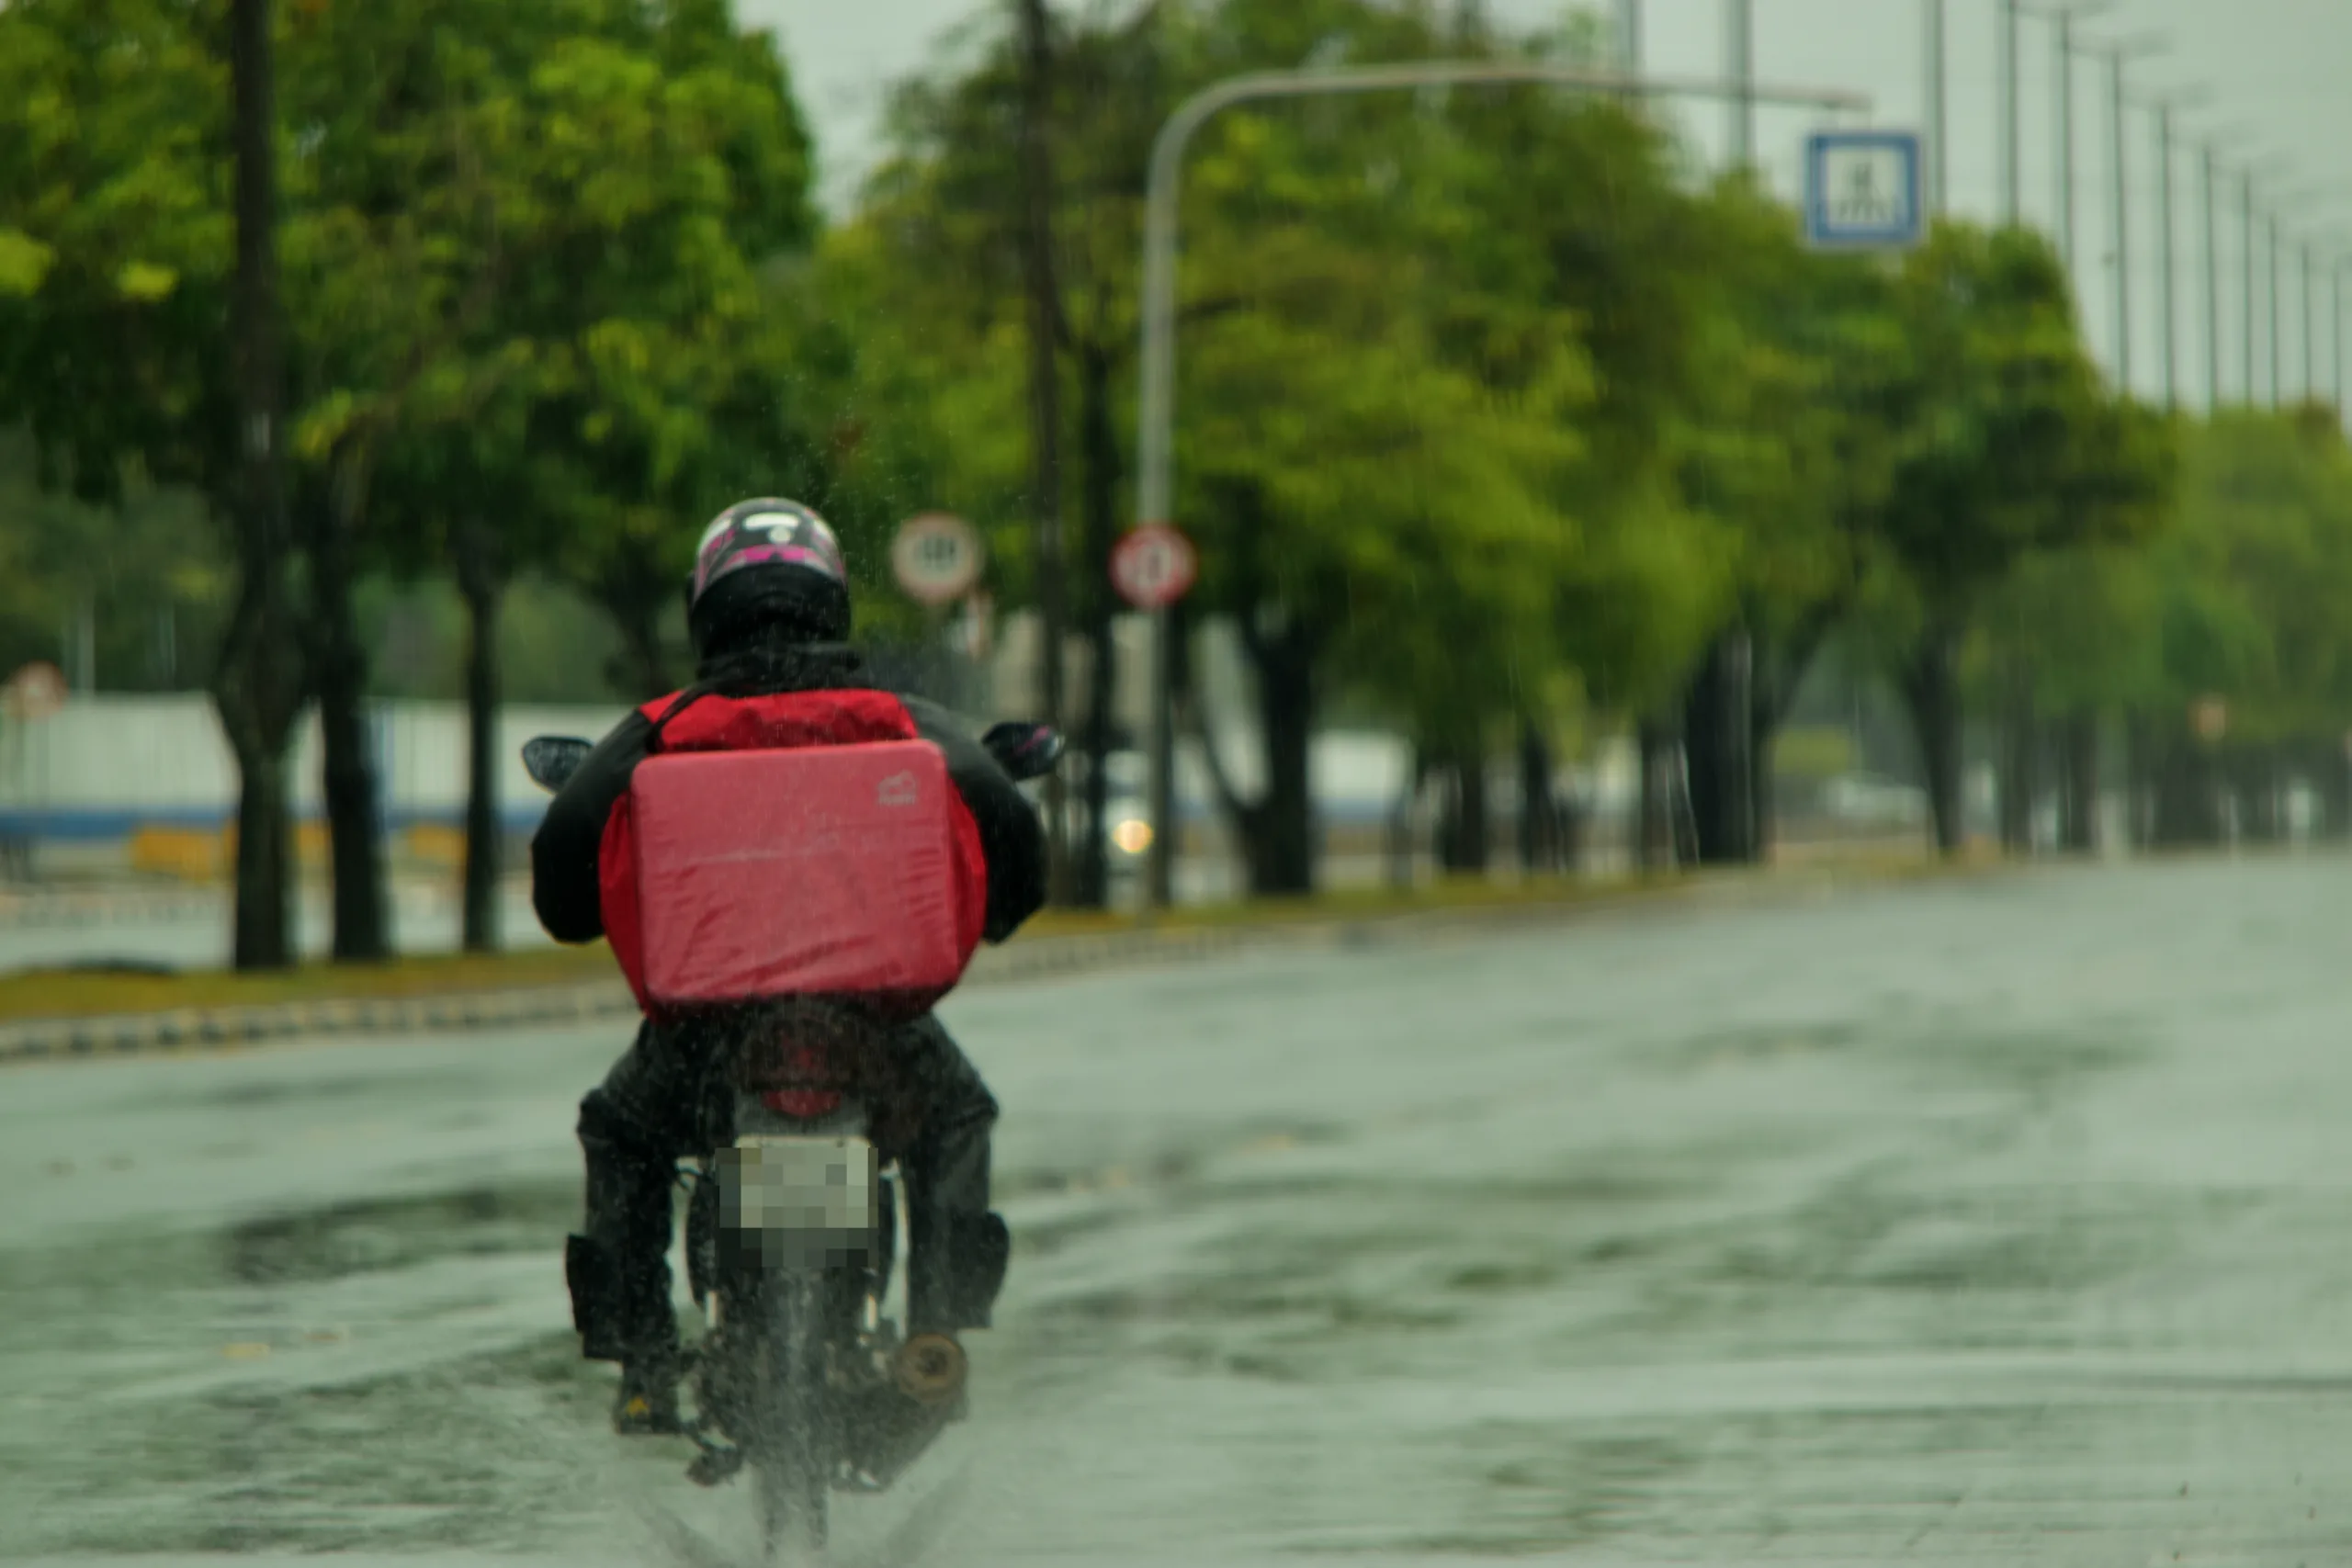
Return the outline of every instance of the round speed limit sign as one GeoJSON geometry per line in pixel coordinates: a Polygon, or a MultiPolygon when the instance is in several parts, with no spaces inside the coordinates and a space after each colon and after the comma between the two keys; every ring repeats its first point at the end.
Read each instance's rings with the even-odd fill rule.
{"type": "Polygon", "coordinates": [[[1197,567],[1193,547],[1182,533],[1167,525],[1147,523],[1129,532],[1116,546],[1110,566],[1114,587],[1126,601],[1142,611],[1162,609],[1181,599],[1194,583],[1197,567]]]}
{"type": "Polygon", "coordinates": [[[978,581],[985,558],[983,547],[976,532],[962,518],[935,512],[910,518],[899,527],[891,550],[894,573],[900,587],[918,603],[933,607],[950,604],[968,592],[978,581]]]}

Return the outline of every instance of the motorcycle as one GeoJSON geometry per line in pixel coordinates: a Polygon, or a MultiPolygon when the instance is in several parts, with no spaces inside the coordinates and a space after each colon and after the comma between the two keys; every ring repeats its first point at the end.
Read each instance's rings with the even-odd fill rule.
{"type": "MultiPolygon", "coordinates": [[[[905,1337],[883,1310],[894,1273],[905,1173],[883,1164],[876,1143],[887,1109],[870,1067],[888,1055],[888,1032],[842,1003],[784,998],[734,1009],[715,1021],[726,1033],[702,1099],[703,1154],[681,1171],[690,1184],[685,1247],[692,1299],[705,1315],[705,1330],[687,1350],[695,1414],[684,1430],[698,1450],[687,1472],[695,1483],[716,1487],[751,1471],[768,1551],[821,1551],[827,1540],[831,1493],[887,1490],[965,1409],[966,1356],[956,1339],[933,1333],[905,1337]]],[[[982,743],[1017,782],[1043,778],[1057,765],[1065,742],[1050,727],[1013,723],[988,730],[982,743]]],[[[544,790],[558,792],[590,751],[587,740],[541,736],[522,749],[526,772],[544,790]]]]}

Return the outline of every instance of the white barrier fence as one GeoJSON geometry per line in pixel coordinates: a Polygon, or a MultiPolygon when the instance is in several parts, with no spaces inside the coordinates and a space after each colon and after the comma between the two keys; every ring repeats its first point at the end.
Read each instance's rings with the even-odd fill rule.
{"type": "MultiPolygon", "coordinates": [[[[132,695],[98,694],[78,697],[52,717],[0,725],[0,832],[47,839],[106,839],[147,827],[220,828],[233,820],[238,783],[234,761],[210,702],[202,694],[132,695]]],[[[387,826],[459,822],[466,796],[468,754],[465,709],[452,702],[390,701],[369,705],[370,745],[379,773],[387,826]]],[[[1408,769],[1408,750],[1396,737],[1374,732],[1340,732],[1317,737],[1311,763],[1320,809],[1337,820],[1373,820],[1392,807],[1408,769]]],[[[520,747],[532,736],[550,734],[599,738],[624,716],[618,706],[508,706],[500,714],[498,793],[509,830],[526,830],[540,815],[545,798],[520,765],[520,747]]],[[[297,818],[314,818],[321,811],[319,726],[314,713],[306,719],[288,761],[288,781],[297,818]]],[[[1254,794],[1265,773],[1253,734],[1238,726],[1221,739],[1220,750],[1238,788],[1254,794]]],[[[1196,748],[1186,744],[1180,756],[1180,796],[1187,817],[1204,817],[1215,807],[1196,748]]]]}
{"type": "MultiPolygon", "coordinates": [[[[142,827],[220,828],[233,818],[237,790],[235,761],[209,698],[194,694],[147,696],[98,694],[78,697],[52,717],[7,724],[0,732],[0,823],[11,836],[74,840],[119,838],[142,827]]],[[[466,796],[467,750],[465,715],[460,705],[421,702],[371,704],[369,721],[387,825],[458,821],[466,796]]],[[[544,799],[519,762],[520,746],[539,733],[600,736],[622,716],[617,707],[509,707],[499,716],[499,795],[510,828],[537,820],[544,799]]],[[[298,818],[320,812],[321,732],[314,713],[305,721],[289,760],[288,781],[298,818]]]]}

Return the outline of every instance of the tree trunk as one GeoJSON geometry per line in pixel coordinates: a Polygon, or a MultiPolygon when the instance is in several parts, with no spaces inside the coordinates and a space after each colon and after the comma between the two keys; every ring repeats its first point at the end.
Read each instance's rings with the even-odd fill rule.
{"type": "Polygon", "coordinates": [[[292,900],[294,861],[288,783],[288,757],[284,745],[273,754],[265,747],[254,747],[232,743],[239,763],[240,782],[235,852],[237,882],[233,939],[233,966],[242,971],[282,968],[296,963],[292,900]]]}
{"type": "Polygon", "coordinates": [[[311,635],[322,740],[322,795],[329,832],[333,893],[333,953],[337,962],[379,963],[390,956],[388,905],[376,774],[370,752],[365,707],[366,655],[358,641],[351,601],[352,560],[364,468],[356,454],[337,458],[331,470],[330,492],[314,513],[311,635]]]}
{"type": "Polygon", "coordinates": [[[1581,797],[1572,794],[1559,800],[1557,819],[1559,824],[1558,862],[1563,874],[1571,876],[1580,875],[1584,867],[1584,850],[1588,829],[1588,808],[1581,797]]]}
{"type": "Polygon", "coordinates": [[[1560,829],[1558,806],[1553,784],[1554,761],[1551,746],[1540,727],[1531,720],[1522,723],[1520,747],[1521,804],[1519,829],[1519,846],[1522,869],[1532,875],[1559,871],[1560,829]]]}
{"type": "Polygon", "coordinates": [[[1191,682],[1188,664],[1179,671],[1179,716],[1194,734],[1214,789],[1241,844],[1252,894],[1263,897],[1302,896],[1314,891],[1317,845],[1310,774],[1311,740],[1315,704],[1315,643],[1310,634],[1294,624],[1270,633],[1243,623],[1242,644],[1256,675],[1261,739],[1268,774],[1265,793],[1255,802],[1243,799],[1224,765],[1216,739],[1191,682]]]}
{"type": "Polygon", "coordinates": [[[2332,741],[2316,745],[2312,751],[2314,784],[2321,799],[2321,823],[2317,836],[2332,840],[2352,840],[2352,759],[2342,741],[2332,741]]]}
{"type": "Polygon", "coordinates": [[[1777,795],[1773,772],[1780,716],[1768,704],[1752,705],[1748,740],[1749,790],[1754,838],[1752,861],[1757,864],[1768,863],[1771,859],[1777,832],[1777,795]]]}
{"type": "Polygon", "coordinates": [[[581,581],[581,588],[609,617],[621,643],[606,668],[606,679],[618,690],[631,694],[634,702],[650,701],[678,689],[662,636],[662,618],[679,601],[679,582],[650,558],[623,558],[608,561],[603,570],[581,581]]]}
{"type": "Polygon", "coordinates": [[[1800,694],[1806,673],[1824,641],[1844,614],[1843,601],[1836,598],[1819,603],[1804,617],[1777,651],[1764,638],[1756,639],[1750,687],[1749,727],[1747,747],[1750,775],[1749,792],[1755,863],[1770,862],[1778,829],[1774,768],[1777,736],[1800,694]]]}
{"type": "Polygon", "coordinates": [[[651,611],[613,614],[623,644],[611,676],[616,684],[644,701],[666,695],[676,688],[658,631],[656,616],[651,611]]]}
{"type": "Polygon", "coordinates": [[[462,896],[462,946],[469,953],[491,953],[500,946],[498,890],[502,868],[503,838],[498,798],[498,718],[501,703],[498,639],[499,615],[504,585],[488,528],[477,522],[460,525],[458,540],[458,580],[469,611],[469,635],[467,682],[469,753],[462,896]]]}
{"type": "Polygon", "coordinates": [[[1638,728],[1639,765],[1640,774],[1634,860],[1642,871],[1669,870],[1674,863],[1674,830],[1672,819],[1672,784],[1669,772],[1676,760],[1676,738],[1671,725],[1660,718],[1643,720],[1638,728]]]}
{"type": "Polygon", "coordinates": [[[1112,423],[1110,352],[1098,344],[1089,344],[1080,355],[1080,438],[1084,464],[1080,512],[1086,578],[1087,635],[1091,649],[1091,675],[1084,739],[1088,758],[1083,816],[1089,830],[1079,849],[1075,893],[1078,903],[1090,908],[1105,908],[1109,900],[1109,863],[1103,826],[1107,809],[1107,759],[1114,749],[1117,667],[1114,623],[1117,605],[1109,579],[1115,525],[1115,489],[1119,475],[1117,445],[1112,423]]]}
{"type": "Polygon", "coordinates": [[[1464,753],[1457,762],[1456,776],[1460,780],[1458,855],[1453,870],[1463,874],[1482,876],[1487,874],[1492,856],[1492,813],[1488,773],[1483,753],[1464,753]]]}
{"type": "Polygon", "coordinates": [[[210,686],[240,773],[232,959],[239,971],[284,967],[295,958],[290,902],[291,874],[285,761],[305,694],[300,631],[288,577],[290,549],[282,468],[283,368],[276,239],[275,96],[270,5],[267,0],[232,0],[231,18],[235,258],[231,327],[240,445],[234,523],[240,589],[210,686]]]}
{"type": "Polygon", "coordinates": [[[2273,844],[2284,838],[2278,762],[2273,750],[2266,746],[2250,748],[2240,754],[2234,772],[2245,837],[2250,842],[2273,844]]]}
{"type": "Polygon", "coordinates": [[[1745,628],[1735,627],[1720,636],[1710,648],[1689,689],[1685,702],[1684,742],[1699,862],[1702,864],[1747,863],[1756,854],[1753,789],[1754,771],[1749,744],[1752,735],[1752,642],[1745,628]]]}
{"type": "MultiPolygon", "coordinates": [[[[236,826],[232,964],[240,971],[282,968],[296,961],[292,901],[293,852],[287,775],[294,719],[300,713],[300,647],[288,624],[266,626],[266,611],[240,609],[221,657],[213,693],[222,728],[238,765],[240,783],[236,826]],[[278,662],[268,657],[274,640],[278,662]]],[[[254,598],[257,582],[249,579],[243,598],[254,598]]]]}
{"type": "Polygon", "coordinates": [[[1483,875],[1487,871],[1491,854],[1491,818],[1487,775],[1483,756],[1476,750],[1449,751],[1440,769],[1445,782],[1439,840],[1439,858],[1442,868],[1449,874],[1483,875]]]}
{"type": "Polygon", "coordinates": [[[2124,719],[2125,811],[2127,840],[2134,850],[2145,850],[2153,837],[2154,757],[2150,726],[2144,715],[2130,711],[2124,719]]]}
{"type": "Polygon", "coordinates": [[[1313,639],[1304,629],[1293,625],[1271,635],[1252,633],[1243,639],[1257,677],[1262,743],[1267,764],[1267,792],[1245,821],[1252,891],[1260,896],[1297,896],[1311,893],[1315,888],[1316,829],[1311,791],[1310,757],[1315,703],[1313,639]]]}
{"type": "MultiPolygon", "coordinates": [[[[1022,48],[1020,258],[1027,303],[1028,378],[1032,468],[1030,504],[1035,536],[1035,575],[1042,636],[1038,722],[1060,727],[1064,704],[1063,637],[1068,620],[1061,520],[1059,378],[1057,351],[1062,335],[1063,312],[1056,265],[1053,224],[1055,194],[1049,120],[1054,64],[1046,0],[1016,0],[1022,48]]],[[[1051,897],[1067,905],[1074,893],[1063,787],[1057,773],[1045,780],[1051,897]]]]}
{"type": "Polygon", "coordinates": [[[1410,761],[1406,784],[1394,807],[1387,827],[1388,881],[1392,886],[1402,889],[1413,886],[1415,880],[1413,816],[1428,772],[1427,761],[1419,748],[1416,748],[1410,761]]]}
{"type": "Polygon", "coordinates": [[[1962,784],[1962,706],[1957,671],[1959,635],[1955,627],[1936,625],[1925,632],[1902,673],[1901,686],[1914,725],[1929,796],[1935,845],[1944,857],[1956,857],[1963,848],[1965,829],[1962,784]]]}
{"type": "Polygon", "coordinates": [[[2033,822],[2040,792],[2041,726],[2033,708],[2030,691],[2020,674],[2013,671],[2004,697],[2000,734],[2002,750],[1998,807],[2001,845],[2006,853],[2029,856],[2033,851],[2033,822]]]}
{"type": "Polygon", "coordinates": [[[2158,847],[2213,846],[2222,842],[2223,831],[2216,761],[2211,750],[2183,728],[2164,738],[2157,758],[2151,840],[2158,847]]]}
{"type": "Polygon", "coordinates": [[[2098,814],[2100,798],[2098,716],[2095,712],[2076,711],[2064,719],[2061,731],[2064,758],[2064,792],[2062,813],[2062,845],[2071,853],[2094,853],[2098,848],[2098,814]]]}

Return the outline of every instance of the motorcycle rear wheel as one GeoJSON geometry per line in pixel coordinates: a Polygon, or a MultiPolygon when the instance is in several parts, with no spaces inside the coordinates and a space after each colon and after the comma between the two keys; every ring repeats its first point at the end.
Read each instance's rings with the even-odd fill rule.
{"type": "Polygon", "coordinates": [[[828,1384],[829,1363],[824,1306],[826,1296],[821,1277],[805,1273],[782,1273],[769,1277],[768,1331],[759,1357],[757,1395],[761,1438],[752,1455],[757,1480],[764,1545],[771,1561],[815,1560],[827,1547],[834,1442],[828,1384]]]}

